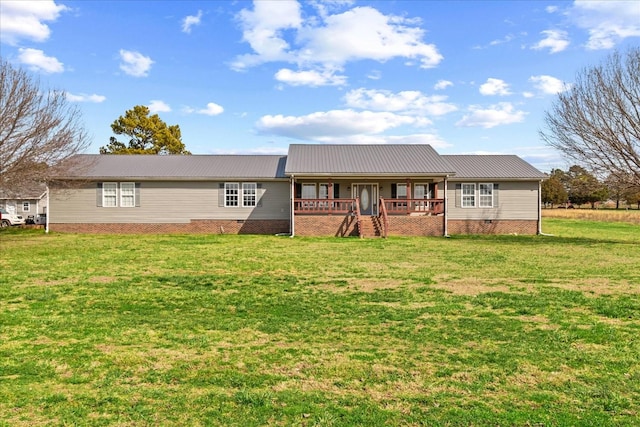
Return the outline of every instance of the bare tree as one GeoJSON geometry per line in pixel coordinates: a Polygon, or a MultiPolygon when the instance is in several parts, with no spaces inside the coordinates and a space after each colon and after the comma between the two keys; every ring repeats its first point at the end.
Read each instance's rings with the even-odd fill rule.
{"type": "Polygon", "coordinates": [[[64,161],[81,152],[90,144],[85,130],[81,123],[81,115],[78,109],[68,103],[65,92],[56,90],[50,91],[42,89],[38,80],[30,76],[26,71],[15,67],[0,58],[0,187],[11,189],[19,188],[30,182],[42,181],[61,172],[56,170],[64,161]]]}
{"type": "Polygon", "coordinates": [[[575,84],[568,91],[558,94],[558,98],[550,110],[545,115],[547,130],[540,132],[542,139],[549,145],[559,150],[568,158],[601,177],[611,175],[621,180],[630,180],[629,184],[640,185],[640,48],[630,48],[624,57],[618,51],[611,54],[605,62],[600,65],[583,69],[577,76],[575,84]]]}

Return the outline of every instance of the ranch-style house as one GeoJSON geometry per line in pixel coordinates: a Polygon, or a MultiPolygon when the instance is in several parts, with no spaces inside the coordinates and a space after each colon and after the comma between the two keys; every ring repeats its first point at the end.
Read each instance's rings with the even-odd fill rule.
{"type": "Polygon", "coordinates": [[[48,230],[63,232],[99,233],[194,233],[287,234],[293,236],[446,236],[452,234],[535,234],[541,232],[540,185],[546,175],[515,155],[440,155],[429,145],[328,145],[292,144],[287,155],[81,155],[76,157],[66,172],[48,183],[48,230]]]}

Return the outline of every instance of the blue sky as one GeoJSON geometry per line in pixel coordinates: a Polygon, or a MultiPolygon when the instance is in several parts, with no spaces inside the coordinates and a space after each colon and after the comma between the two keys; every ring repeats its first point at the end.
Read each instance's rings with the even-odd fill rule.
{"type": "Polygon", "coordinates": [[[559,91],[569,88],[579,70],[602,62],[612,51],[640,45],[640,2],[626,1],[370,1],[332,0],[292,1],[0,1],[1,57],[36,74],[44,87],[66,90],[68,100],[79,107],[93,142],[88,152],[95,153],[110,140],[112,122],[136,105],[146,105],[169,125],[180,125],[183,143],[194,154],[243,153],[285,154],[289,143],[429,143],[441,154],[483,153],[519,155],[543,171],[569,167],[559,154],[544,145],[537,132],[544,127],[543,118],[559,91]]]}

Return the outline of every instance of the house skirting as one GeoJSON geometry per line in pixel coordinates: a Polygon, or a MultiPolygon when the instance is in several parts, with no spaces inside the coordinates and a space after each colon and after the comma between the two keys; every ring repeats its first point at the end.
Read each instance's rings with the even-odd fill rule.
{"type": "Polygon", "coordinates": [[[49,229],[56,232],[77,233],[108,234],[222,234],[276,234],[289,232],[289,220],[205,220],[193,220],[189,223],[84,223],[80,224],[62,223],[49,223],[49,229]]]}
{"type": "Polygon", "coordinates": [[[448,234],[456,234],[516,234],[535,235],[538,231],[538,220],[454,220],[448,219],[448,234]]]}

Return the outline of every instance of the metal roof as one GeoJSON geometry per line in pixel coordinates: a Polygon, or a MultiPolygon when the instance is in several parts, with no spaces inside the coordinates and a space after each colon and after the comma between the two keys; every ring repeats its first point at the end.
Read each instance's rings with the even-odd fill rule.
{"type": "Polygon", "coordinates": [[[463,179],[542,179],[547,176],[519,157],[514,155],[442,155],[453,167],[456,172],[452,180],[463,179]]]}
{"type": "Polygon", "coordinates": [[[332,175],[395,174],[442,174],[451,174],[455,171],[452,166],[429,145],[420,144],[358,145],[329,145],[291,144],[289,150],[285,172],[288,176],[301,174],[308,175],[332,175]]]}
{"type": "Polygon", "coordinates": [[[80,155],[72,158],[65,170],[58,178],[101,179],[200,180],[217,179],[286,179],[288,175],[361,175],[450,175],[452,180],[465,179],[542,179],[547,176],[516,155],[439,155],[430,145],[326,145],[294,144],[289,147],[289,156],[279,155],[80,155]]]}
{"type": "Polygon", "coordinates": [[[58,178],[135,178],[158,179],[213,179],[217,178],[268,179],[286,178],[284,171],[286,156],[280,155],[110,155],[80,155],[73,159],[67,174],[58,178]]]}

